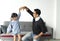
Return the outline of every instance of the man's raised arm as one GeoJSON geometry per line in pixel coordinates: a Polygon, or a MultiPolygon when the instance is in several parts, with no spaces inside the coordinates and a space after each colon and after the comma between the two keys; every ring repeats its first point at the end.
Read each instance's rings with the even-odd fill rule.
{"type": "Polygon", "coordinates": [[[26,10],[29,14],[33,16],[33,13],[28,7],[24,6],[24,10],[25,8],[26,10]]]}

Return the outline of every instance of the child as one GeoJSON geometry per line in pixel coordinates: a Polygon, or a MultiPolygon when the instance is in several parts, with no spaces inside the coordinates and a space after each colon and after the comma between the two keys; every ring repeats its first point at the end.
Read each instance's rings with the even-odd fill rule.
{"type": "Polygon", "coordinates": [[[21,7],[19,10],[19,14],[15,13],[12,13],[11,18],[11,20],[7,29],[7,34],[11,33],[12,34],[14,35],[14,41],[16,41],[16,35],[18,35],[18,41],[20,41],[21,40],[20,31],[19,19],[19,18],[21,14],[20,13],[21,7]]]}

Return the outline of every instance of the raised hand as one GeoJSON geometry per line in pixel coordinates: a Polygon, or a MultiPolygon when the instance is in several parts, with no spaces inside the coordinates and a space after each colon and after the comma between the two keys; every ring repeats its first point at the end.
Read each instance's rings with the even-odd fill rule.
{"type": "Polygon", "coordinates": [[[23,9],[24,10],[22,6],[20,9],[19,7],[19,12],[23,9]]]}
{"type": "Polygon", "coordinates": [[[25,6],[19,8],[19,12],[22,10],[26,9],[27,10],[29,9],[25,6]]]}
{"type": "Polygon", "coordinates": [[[29,8],[25,6],[22,7],[27,10],[29,9],[29,8]]]}

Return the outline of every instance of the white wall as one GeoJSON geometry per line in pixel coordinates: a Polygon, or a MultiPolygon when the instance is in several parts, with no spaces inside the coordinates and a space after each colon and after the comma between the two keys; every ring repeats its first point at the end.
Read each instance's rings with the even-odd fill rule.
{"type": "Polygon", "coordinates": [[[56,39],[60,39],[60,0],[57,0],[57,10],[56,17],[57,15],[56,20],[56,39]]]}
{"type": "MultiPolygon", "coordinates": [[[[55,10],[56,6],[56,3],[55,5],[56,1],[57,0],[0,0],[0,25],[3,24],[4,21],[9,21],[10,19],[11,13],[14,12],[18,13],[18,11],[19,7],[24,6],[25,6],[29,7],[32,11],[36,8],[42,9],[41,10],[42,13],[41,16],[43,19],[48,25],[49,26],[55,29],[54,30],[55,32],[56,24],[56,12],[55,14],[56,8],[55,10]]],[[[20,21],[32,21],[32,17],[25,11],[23,12],[22,10],[20,21]]],[[[54,34],[55,36],[55,33],[54,34]]]]}
{"type": "Polygon", "coordinates": [[[54,16],[53,21],[54,25],[53,23],[53,30],[54,28],[53,33],[53,38],[56,38],[56,17],[57,11],[56,13],[57,9],[57,0],[54,0],[54,16]]]}

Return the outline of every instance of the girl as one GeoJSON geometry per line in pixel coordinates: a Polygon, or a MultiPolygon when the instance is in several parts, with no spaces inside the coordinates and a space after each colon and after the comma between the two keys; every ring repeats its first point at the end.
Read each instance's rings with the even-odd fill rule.
{"type": "Polygon", "coordinates": [[[21,14],[20,15],[20,10],[23,8],[19,8],[19,14],[15,13],[12,13],[11,18],[11,20],[8,26],[7,31],[7,35],[9,33],[13,34],[14,38],[14,41],[16,41],[16,34],[18,37],[18,41],[20,41],[21,40],[20,31],[19,19],[21,14]]]}

